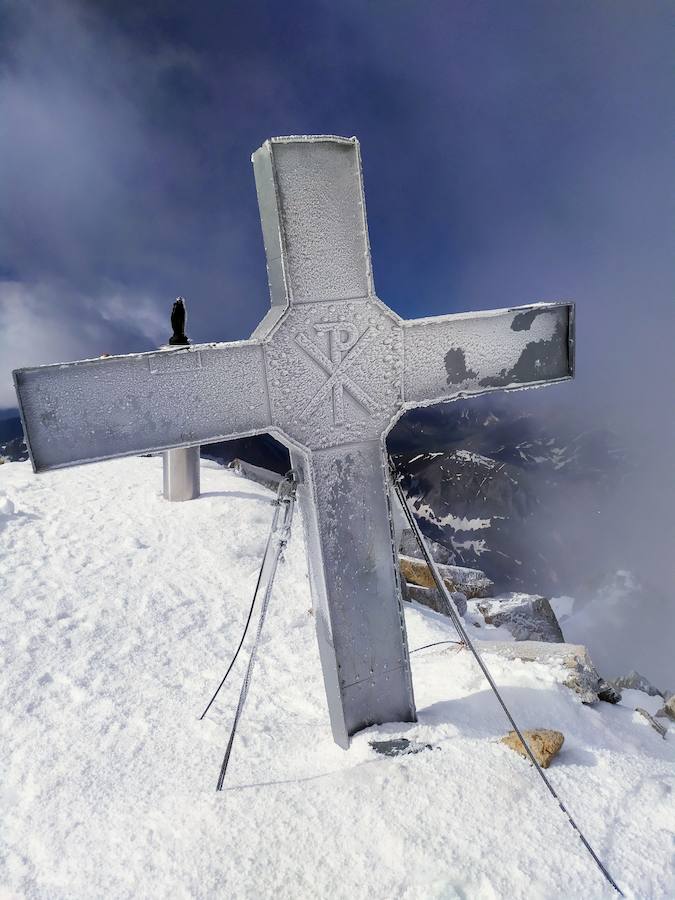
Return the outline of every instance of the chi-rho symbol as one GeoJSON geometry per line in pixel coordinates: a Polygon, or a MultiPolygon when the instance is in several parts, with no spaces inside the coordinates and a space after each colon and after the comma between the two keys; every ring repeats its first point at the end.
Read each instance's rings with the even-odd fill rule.
{"type": "Polygon", "coordinates": [[[333,405],[333,424],[338,425],[344,424],[344,391],[346,387],[349,393],[367,412],[374,413],[377,407],[372,398],[349,377],[348,370],[366,346],[366,338],[369,328],[359,336],[356,326],[351,322],[316,322],[313,329],[319,334],[328,335],[328,356],[302,332],[298,334],[296,340],[310,358],[314,360],[329,376],[323,386],[308,403],[301,414],[303,418],[308,418],[332,393],[333,405]]]}

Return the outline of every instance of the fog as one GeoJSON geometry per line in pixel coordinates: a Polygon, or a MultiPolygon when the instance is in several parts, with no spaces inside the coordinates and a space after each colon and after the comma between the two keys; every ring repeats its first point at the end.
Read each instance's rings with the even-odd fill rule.
{"type": "Polygon", "coordinates": [[[581,536],[607,558],[607,587],[588,595],[583,616],[569,626],[572,640],[587,640],[606,669],[636,669],[674,689],[675,481],[671,472],[674,441],[673,194],[670,126],[673,97],[667,5],[656,2],[497,2],[221,4],[4,1],[0,6],[0,408],[16,405],[9,372],[15,367],[155,347],[167,338],[170,303],[180,293],[188,298],[188,332],[194,341],[246,338],[267,309],[266,278],[250,155],[270,135],[298,133],[356,134],[361,139],[376,287],[384,300],[405,317],[563,299],[577,302],[577,375],[575,383],[514,394],[507,401],[520,411],[568,410],[582,428],[611,427],[632,461],[607,503],[598,534],[592,493],[582,491],[561,512],[560,528],[581,536]],[[616,581],[617,546],[633,579],[616,581]]]}

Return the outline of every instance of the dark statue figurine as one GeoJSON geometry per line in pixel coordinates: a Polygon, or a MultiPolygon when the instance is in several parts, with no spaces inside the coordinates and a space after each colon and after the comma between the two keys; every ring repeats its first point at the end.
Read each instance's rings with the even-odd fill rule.
{"type": "Polygon", "coordinates": [[[169,345],[189,345],[190,341],[185,334],[186,310],[184,299],[182,297],[178,297],[173,305],[171,313],[171,325],[173,330],[173,334],[169,340],[169,345]]]}

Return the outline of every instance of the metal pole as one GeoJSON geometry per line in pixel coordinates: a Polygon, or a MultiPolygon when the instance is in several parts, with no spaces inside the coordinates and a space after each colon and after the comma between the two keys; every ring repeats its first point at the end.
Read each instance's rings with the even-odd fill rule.
{"type": "MultiPolygon", "coordinates": [[[[200,497],[200,446],[174,449],[163,452],[163,496],[167,501],[180,502],[194,499],[200,497]]],[[[186,309],[184,299],[180,297],[173,304],[171,319],[173,334],[168,344],[160,349],[169,350],[187,346],[190,342],[185,333],[186,309]]]]}
{"type": "Polygon", "coordinates": [[[163,456],[163,495],[166,500],[173,501],[186,501],[200,497],[200,446],[186,448],[181,448],[164,451],[163,456]]]}

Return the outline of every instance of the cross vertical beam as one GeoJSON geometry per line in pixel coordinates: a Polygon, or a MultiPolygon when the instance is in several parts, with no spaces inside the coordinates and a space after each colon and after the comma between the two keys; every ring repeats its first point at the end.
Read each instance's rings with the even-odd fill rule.
{"type": "Polygon", "coordinates": [[[302,481],[298,493],[303,515],[319,647],[334,739],[347,747],[350,735],[367,726],[386,721],[415,721],[416,715],[408,655],[397,555],[392,528],[382,436],[390,421],[392,406],[401,396],[402,348],[399,319],[375,298],[358,140],[332,137],[288,138],[269,140],[253,155],[273,312],[263,325],[267,330],[266,359],[273,420],[305,449],[302,481]]]}
{"type": "Polygon", "coordinates": [[[318,642],[334,739],[341,746],[348,747],[350,735],[368,726],[385,721],[416,721],[416,716],[401,595],[400,575],[387,487],[388,479],[382,442],[378,440],[348,446],[315,450],[303,458],[294,452],[293,465],[300,470],[299,495],[302,505],[318,642]]]}
{"type": "Polygon", "coordinates": [[[283,305],[364,298],[374,293],[361,173],[360,151],[357,140],[328,136],[273,139],[267,141],[252,156],[257,188],[272,305],[283,305]]]}

